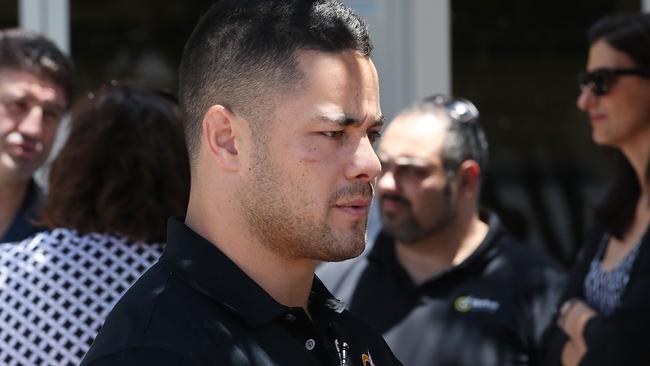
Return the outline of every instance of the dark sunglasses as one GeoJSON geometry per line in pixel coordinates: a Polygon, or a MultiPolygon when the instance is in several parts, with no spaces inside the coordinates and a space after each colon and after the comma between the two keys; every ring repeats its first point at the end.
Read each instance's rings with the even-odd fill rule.
{"type": "Polygon", "coordinates": [[[602,68],[589,72],[581,72],[578,77],[578,82],[580,89],[589,88],[594,95],[599,96],[606,95],[610,90],[616,78],[622,75],[634,75],[646,78],[650,78],[650,69],[644,68],[602,68]]]}

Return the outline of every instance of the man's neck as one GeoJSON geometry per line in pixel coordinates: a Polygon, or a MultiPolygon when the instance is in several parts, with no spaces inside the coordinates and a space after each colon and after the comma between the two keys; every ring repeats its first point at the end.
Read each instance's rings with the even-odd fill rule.
{"type": "Polygon", "coordinates": [[[0,237],[4,236],[9,227],[20,209],[27,193],[30,182],[30,180],[23,181],[21,180],[5,180],[0,183],[0,237]]]}
{"type": "Polygon", "coordinates": [[[458,217],[442,230],[436,234],[414,243],[406,243],[396,242],[395,248],[397,259],[411,277],[415,284],[419,285],[441,271],[460,264],[472,254],[484,240],[489,229],[488,225],[479,219],[477,212],[464,219],[458,217]]]}
{"type": "MultiPolygon", "coordinates": [[[[208,212],[204,204],[194,205],[191,198],[185,223],[193,230],[205,238],[218,248],[242,270],[280,304],[291,307],[302,307],[308,313],[308,300],[312,285],[316,261],[308,259],[293,259],[278,255],[263,244],[252,234],[236,215],[216,215],[212,212],[208,212]]],[[[223,205],[218,209],[226,210],[223,205]]]]}

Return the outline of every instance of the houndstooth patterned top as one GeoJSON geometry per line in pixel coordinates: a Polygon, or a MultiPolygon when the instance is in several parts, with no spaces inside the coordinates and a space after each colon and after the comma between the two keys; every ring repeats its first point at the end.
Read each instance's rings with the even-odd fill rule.
{"type": "Polygon", "coordinates": [[[81,235],[74,230],[60,228],[37,234],[31,238],[19,243],[0,244],[0,364],[8,366],[21,365],[78,365],[86,352],[111,309],[125,292],[161,255],[164,245],[139,242],[133,243],[123,237],[96,233],[81,235]]]}
{"type": "Polygon", "coordinates": [[[591,262],[589,269],[584,282],[585,294],[588,304],[602,315],[609,315],[614,312],[620,303],[620,299],[624,292],[630,277],[630,273],[640,248],[640,242],[630,251],[622,261],[609,271],[604,270],[601,263],[610,237],[606,235],[601,242],[599,248],[591,262]]]}

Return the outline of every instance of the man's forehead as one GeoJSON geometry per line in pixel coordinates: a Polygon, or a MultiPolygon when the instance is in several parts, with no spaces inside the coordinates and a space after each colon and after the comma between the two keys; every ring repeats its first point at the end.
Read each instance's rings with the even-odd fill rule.
{"type": "Polygon", "coordinates": [[[298,68],[302,75],[303,88],[316,87],[327,85],[331,88],[343,88],[351,94],[359,94],[376,99],[377,105],[379,96],[378,77],[376,69],[372,60],[351,49],[334,52],[327,52],[311,50],[300,50],[296,51],[296,58],[298,62],[298,68]]]}
{"type": "Polygon", "coordinates": [[[48,80],[43,79],[24,71],[19,71],[8,69],[0,69],[0,94],[4,97],[22,98],[35,99],[39,101],[57,105],[65,109],[66,103],[64,93],[60,87],[48,80]]]}
{"type": "Polygon", "coordinates": [[[415,114],[411,115],[400,115],[388,125],[380,144],[379,153],[391,157],[391,159],[410,157],[410,158],[429,159],[436,156],[440,153],[446,133],[447,124],[443,121],[438,121],[435,116],[423,114],[415,114]]]}
{"type": "Polygon", "coordinates": [[[294,89],[290,95],[285,95],[283,100],[276,105],[275,111],[278,116],[283,116],[293,115],[293,120],[312,121],[322,123],[331,123],[346,127],[350,126],[355,127],[374,125],[382,125],[384,120],[379,103],[379,92],[376,71],[369,59],[359,55],[356,51],[348,50],[337,52],[327,52],[298,50],[297,55],[302,75],[300,86],[294,89]]]}
{"type": "Polygon", "coordinates": [[[390,122],[386,129],[383,141],[387,142],[393,140],[396,142],[406,141],[417,142],[424,144],[434,143],[438,140],[443,139],[446,134],[449,121],[445,121],[438,117],[431,114],[411,113],[412,114],[400,115],[390,122]]]}

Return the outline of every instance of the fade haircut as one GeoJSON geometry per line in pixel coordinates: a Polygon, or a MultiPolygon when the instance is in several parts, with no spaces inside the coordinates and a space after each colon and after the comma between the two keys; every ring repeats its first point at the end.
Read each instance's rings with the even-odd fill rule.
{"type": "Polygon", "coordinates": [[[338,0],[221,0],[214,3],[202,17],[186,43],[180,68],[179,87],[180,101],[186,115],[185,132],[191,162],[195,161],[200,143],[201,125],[204,115],[211,106],[220,104],[250,121],[253,135],[258,141],[264,134],[264,125],[272,119],[275,102],[300,86],[302,78],[296,59],[296,50],[310,50],[333,53],[348,50],[355,50],[365,57],[370,57],[372,47],[365,22],[338,0]]]}
{"type": "Polygon", "coordinates": [[[33,75],[40,79],[48,81],[60,87],[64,91],[67,106],[70,106],[73,92],[73,68],[72,61],[58,49],[55,44],[40,33],[18,28],[0,30],[0,70],[9,70],[25,72],[33,75]]]}
{"type": "Polygon", "coordinates": [[[473,103],[463,98],[456,98],[446,95],[434,95],[421,100],[405,110],[400,114],[419,114],[432,115],[443,120],[448,120],[445,138],[441,150],[441,156],[444,167],[448,175],[453,176],[463,162],[469,160],[476,161],[483,172],[487,170],[488,160],[488,144],[483,130],[479,122],[479,113],[473,103]]]}

